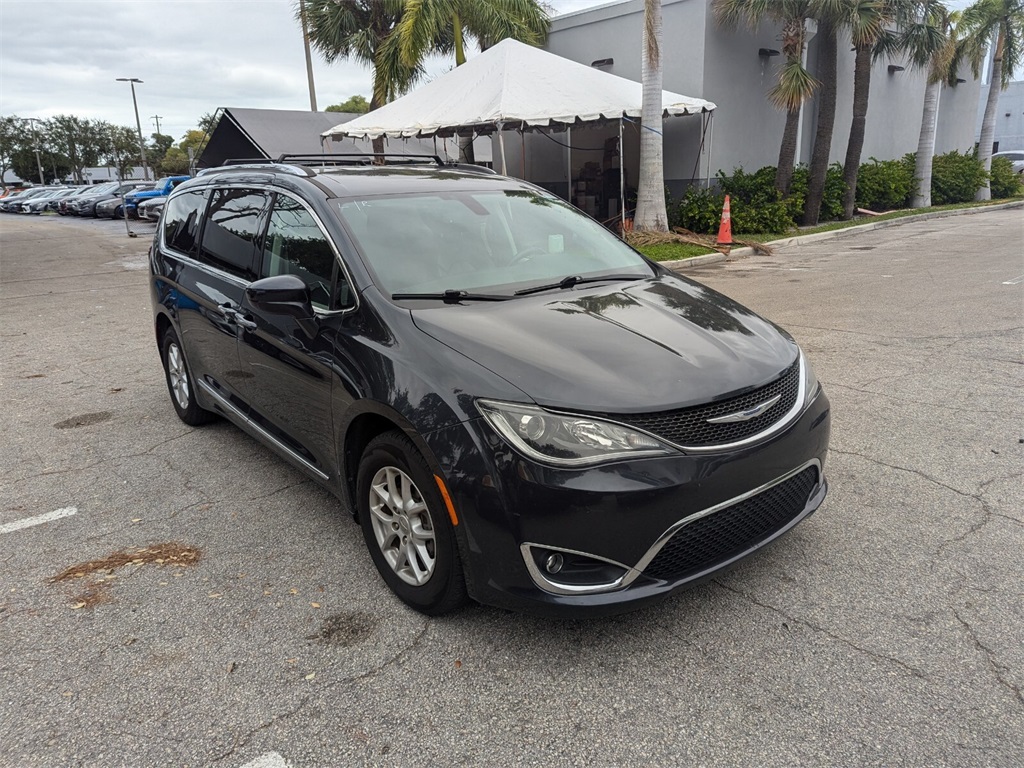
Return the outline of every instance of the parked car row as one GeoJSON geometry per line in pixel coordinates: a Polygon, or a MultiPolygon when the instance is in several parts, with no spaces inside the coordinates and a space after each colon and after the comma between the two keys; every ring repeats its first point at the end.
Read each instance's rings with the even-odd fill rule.
{"type": "Polygon", "coordinates": [[[98,185],[78,186],[39,186],[11,193],[0,199],[0,211],[8,213],[40,214],[48,210],[62,215],[102,218],[141,218],[155,221],[159,219],[166,197],[177,185],[190,178],[189,176],[164,177],[156,182],[110,182],[98,185]]]}

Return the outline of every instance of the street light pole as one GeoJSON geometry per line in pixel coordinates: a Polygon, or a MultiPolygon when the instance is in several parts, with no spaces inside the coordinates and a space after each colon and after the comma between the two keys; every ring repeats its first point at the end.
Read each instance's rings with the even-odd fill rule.
{"type": "Polygon", "coordinates": [[[25,118],[33,125],[33,132],[35,136],[35,143],[34,152],[36,157],[39,176],[40,180],[40,184],[45,186],[45,179],[41,161],[38,130],[35,124],[40,121],[36,118],[25,118]]]}
{"type": "Polygon", "coordinates": [[[149,173],[140,121],[134,85],[138,83],[142,84],[144,81],[137,78],[117,78],[116,80],[120,82],[129,82],[130,84],[137,127],[140,151],[144,174],[144,180],[149,181],[149,173]]]}

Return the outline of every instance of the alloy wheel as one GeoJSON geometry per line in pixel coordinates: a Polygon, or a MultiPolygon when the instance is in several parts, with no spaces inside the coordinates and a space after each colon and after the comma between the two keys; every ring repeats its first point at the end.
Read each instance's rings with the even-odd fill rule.
{"type": "Polygon", "coordinates": [[[183,410],[189,408],[190,398],[190,387],[187,370],[180,347],[175,343],[171,343],[167,349],[167,371],[172,392],[179,407],[183,410]]]}
{"type": "Polygon", "coordinates": [[[437,552],[434,528],[428,507],[415,483],[405,472],[395,466],[385,466],[378,470],[371,481],[369,506],[373,531],[378,545],[386,561],[397,576],[410,585],[421,586],[428,582],[434,572],[437,552]]]}

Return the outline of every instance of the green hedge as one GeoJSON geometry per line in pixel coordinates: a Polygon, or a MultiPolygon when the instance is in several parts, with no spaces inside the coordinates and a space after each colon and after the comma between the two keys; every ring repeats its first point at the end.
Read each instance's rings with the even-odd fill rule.
{"type": "Polygon", "coordinates": [[[983,184],[986,178],[984,168],[973,152],[962,154],[955,150],[942,155],[936,155],[933,160],[932,175],[932,205],[946,205],[973,201],[978,190],[983,184]]]}
{"type": "Polygon", "coordinates": [[[1003,156],[992,158],[990,177],[990,190],[992,199],[999,199],[1017,196],[1024,192],[1024,176],[1014,171],[1012,161],[1003,156]]]}
{"type": "MultiPolygon", "coordinates": [[[[741,166],[728,175],[720,171],[717,175],[718,188],[708,189],[692,186],[678,203],[668,201],[670,222],[701,234],[717,234],[725,195],[730,195],[733,233],[740,235],[748,233],[784,234],[801,223],[808,185],[809,168],[802,164],[793,171],[790,194],[783,198],[774,188],[775,167],[767,166],[749,174],[741,166]]],[[[878,160],[874,158],[859,167],[856,206],[875,211],[884,211],[909,207],[916,184],[914,176],[915,155],[911,153],[898,160],[878,160]]],[[[963,154],[954,151],[934,157],[932,177],[932,205],[971,202],[986,177],[982,166],[973,153],[963,154]]],[[[821,222],[841,219],[843,212],[842,200],[845,189],[842,164],[834,162],[827,171],[820,217],[821,222]]],[[[993,198],[1002,198],[1021,194],[1024,186],[1020,174],[1013,174],[1011,162],[1003,158],[994,158],[990,182],[993,198]]]]}
{"type": "Polygon", "coordinates": [[[909,154],[908,159],[881,161],[871,157],[871,162],[861,164],[858,173],[856,196],[856,206],[878,212],[909,207],[911,196],[916,186],[914,175],[914,156],[909,154]]]}

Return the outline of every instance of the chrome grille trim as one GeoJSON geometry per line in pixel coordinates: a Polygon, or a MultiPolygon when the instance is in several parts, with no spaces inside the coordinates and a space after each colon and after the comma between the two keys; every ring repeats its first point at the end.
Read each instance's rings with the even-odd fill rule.
{"type": "MultiPolygon", "coordinates": [[[[812,466],[817,470],[817,487],[820,488],[822,481],[822,463],[815,457],[783,475],[761,486],[713,506],[690,515],[676,522],[660,535],[635,565],[631,567],[605,557],[586,552],[532,542],[520,544],[520,549],[528,571],[535,585],[543,591],[560,595],[583,595],[615,591],[627,588],[638,578],[673,536],[687,525],[747,500],[791,479],[812,466]],[[580,555],[609,563],[624,569],[625,573],[613,582],[593,585],[573,585],[560,583],[543,574],[536,564],[531,554],[534,547],[580,555]]],[[[730,559],[711,565],[705,572],[718,569],[745,556],[750,552],[783,534],[807,516],[806,512],[799,513],[786,525],[768,538],[752,543],[751,547],[730,559]]],[[[699,573],[685,580],[689,581],[701,577],[699,573]]]]}

